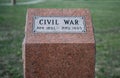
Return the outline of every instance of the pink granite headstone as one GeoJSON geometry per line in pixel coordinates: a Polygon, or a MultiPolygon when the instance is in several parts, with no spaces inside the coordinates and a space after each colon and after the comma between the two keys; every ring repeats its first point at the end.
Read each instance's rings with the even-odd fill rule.
{"type": "Polygon", "coordinates": [[[23,59],[24,65],[24,78],[94,78],[95,70],[95,43],[93,30],[90,12],[86,9],[28,9],[26,19],[25,34],[25,38],[23,42],[23,59]]]}

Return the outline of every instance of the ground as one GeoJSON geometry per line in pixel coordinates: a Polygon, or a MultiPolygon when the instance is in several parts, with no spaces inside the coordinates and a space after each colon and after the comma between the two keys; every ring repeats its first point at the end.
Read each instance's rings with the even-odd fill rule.
{"type": "MultiPolygon", "coordinates": [[[[22,43],[24,36],[24,32],[25,22],[26,12],[27,8],[88,8],[91,12],[94,29],[96,42],[96,74],[96,78],[120,78],[120,34],[120,0],[45,0],[45,2],[30,5],[26,5],[6,6],[0,6],[0,78],[23,78],[22,58],[22,43]]],[[[8,0],[0,0],[0,3],[10,1],[8,0]]],[[[28,0],[26,1],[31,1],[32,0],[28,0]]],[[[25,1],[26,0],[23,0],[21,1],[25,1]]],[[[18,0],[19,3],[20,0],[18,0]]]]}

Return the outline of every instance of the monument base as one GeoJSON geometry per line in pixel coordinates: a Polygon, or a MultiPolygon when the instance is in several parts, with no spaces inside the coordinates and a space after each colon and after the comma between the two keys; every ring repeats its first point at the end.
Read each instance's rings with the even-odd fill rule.
{"type": "Polygon", "coordinates": [[[68,43],[62,44],[63,43],[59,44],[26,44],[25,53],[26,55],[24,56],[25,60],[24,69],[25,73],[25,78],[94,78],[94,71],[95,63],[94,65],[95,59],[94,61],[95,55],[94,44],[78,44],[74,43],[70,44],[68,43]]]}
{"type": "Polygon", "coordinates": [[[94,78],[95,70],[95,44],[93,30],[91,20],[90,13],[88,10],[84,9],[29,9],[27,15],[26,25],[25,32],[25,39],[23,43],[23,52],[24,70],[24,78],[94,78]],[[34,16],[52,17],[57,16],[62,17],[63,20],[64,18],[64,16],[71,17],[81,17],[81,16],[85,18],[85,23],[86,31],[82,32],[83,31],[79,32],[79,31],[76,33],[72,32],[65,33],[61,33],[61,29],[59,33],[53,32],[55,33],[41,32],[42,31],[37,29],[35,33],[34,30],[35,28],[34,19],[35,21],[34,16]]]}

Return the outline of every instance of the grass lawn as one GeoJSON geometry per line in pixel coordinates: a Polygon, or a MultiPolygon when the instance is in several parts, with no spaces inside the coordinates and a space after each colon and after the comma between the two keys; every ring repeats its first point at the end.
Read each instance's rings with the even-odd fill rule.
{"type": "MultiPolygon", "coordinates": [[[[120,34],[120,0],[47,0],[44,2],[32,5],[12,6],[0,6],[0,78],[23,78],[22,59],[22,49],[21,45],[24,37],[24,32],[26,12],[27,8],[86,8],[90,9],[93,21],[94,28],[95,32],[96,46],[96,78],[120,78],[120,34]]],[[[3,0],[0,0],[0,4],[3,1],[5,1],[3,0]]]]}

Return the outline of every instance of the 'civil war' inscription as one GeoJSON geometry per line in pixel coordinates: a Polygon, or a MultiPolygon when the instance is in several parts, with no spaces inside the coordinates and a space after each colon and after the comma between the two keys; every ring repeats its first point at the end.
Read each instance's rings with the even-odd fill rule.
{"type": "Polygon", "coordinates": [[[47,17],[35,16],[34,18],[33,31],[37,33],[39,32],[40,33],[82,33],[86,32],[85,19],[84,17],[47,17]]]}

